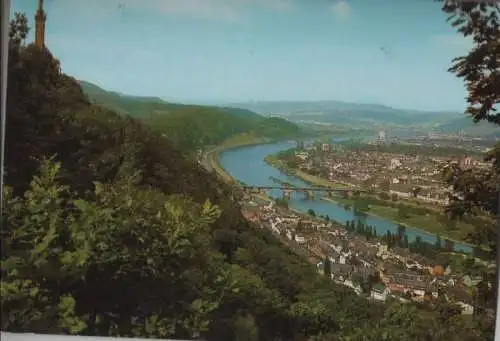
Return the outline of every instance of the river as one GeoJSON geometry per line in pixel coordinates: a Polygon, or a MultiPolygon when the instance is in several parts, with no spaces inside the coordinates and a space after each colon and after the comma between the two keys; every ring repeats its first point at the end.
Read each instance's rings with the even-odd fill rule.
{"type": "MultiPolygon", "coordinates": [[[[294,147],[295,143],[290,141],[273,144],[257,145],[227,150],[221,153],[220,158],[220,164],[232,177],[250,186],[255,185],[270,186],[277,185],[270,179],[270,176],[300,187],[307,187],[308,184],[295,177],[284,174],[277,169],[268,165],[264,160],[265,156],[294,147]]],[[[289,204],[291,208],[305,212],[310,208],[318,215],[328,215],[331,219],[343,224],[349,220],[360,220],[364,223],[374,226],[379,235],[386,234],[387,230],[393,233],[398,233],[398,225],[386,219],[371,215],[360,217],[354,214],[352,209],[345,209],[343,205],[339,205],[334,203],[321,200],[321,195],[317,195],[315,199],[305,200],[304,194],[293,192],[289,204]]],[[[423,241],[434,244],[436,241],[436,236],[419,229],[407,227],[405,230],[409,241],[415,240],[417,236],[423,241]]],[[[454,244],[455,250],[467,253],[473,253],[473,248],[469,245],[456,242],[454,244]]],[[[281,190],[271,190],[267,194],[274,198],[282,196],[281,190]]]]}

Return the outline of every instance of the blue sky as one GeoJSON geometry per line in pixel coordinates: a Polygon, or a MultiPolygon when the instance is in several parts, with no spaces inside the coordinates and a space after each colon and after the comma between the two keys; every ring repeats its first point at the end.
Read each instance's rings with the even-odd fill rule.
{"type": "MultiPolygon", "coordinates": [[[[135,95],[159,96],[168,100],[183,102],[227,102],[257,100],[333,100],[383,104],[395,107],[428,110],[464,110],[466,93],[462,82],[446,71],[453,57],[463,55],[471,47],[471,42],[460,36],[449,25],[438,4],[430,0],[144,0],[44,0],[47,14],[46,44],[61,61],[63,70],[76,78],[91,81],[107,89],[135,95]]],[[[13,0],[12,11],[25,12],[32,20],[37,0],[13,0]]]]}

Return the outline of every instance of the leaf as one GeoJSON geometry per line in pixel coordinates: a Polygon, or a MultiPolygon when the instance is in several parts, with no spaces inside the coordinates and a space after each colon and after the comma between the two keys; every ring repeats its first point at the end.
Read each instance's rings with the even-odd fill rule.
{"type": "Polygon", "coordinates": [[[200,299],[195,299],[191,304],[191,308],[195,311],[201,311],[201,309],[203,305],[203,301],[200,299]]]}
{"type": "Polygon", "coordinates": [[[95,188],[94,189],[94,194],[95,192],[96,196],[98,196],[102,193],[103,193],[104,188],[103,187],[102,183],[96,181],[94,182],[93,183],[95,188]]]}
{"type": "Polygon", "coordinates": [[[88,210],[89,206],[89,205],[86,201],[81,199],[76,199],[78,200],[74,200],[73,203],[77,209],[78,208],[81,212],[86,212],[88,210]]]}
{"type": "Polygon", "coordinates": [[[2,270],[9,272],[8,271],[13,269],[22,267],[25,263],[25,261],[24,259],[20,257],[13,256],[8,258],[4,260],[3,259],[1,264],[2,270]]]}

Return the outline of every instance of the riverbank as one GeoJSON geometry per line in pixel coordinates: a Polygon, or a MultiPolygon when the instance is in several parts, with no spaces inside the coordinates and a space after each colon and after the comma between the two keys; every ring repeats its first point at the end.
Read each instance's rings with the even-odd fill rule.
{"type": "Polygon", "coordinates": [[[294,176],[311,185],[320,187],[333,188],[341,188],[352,189],[352,187],[345,183],[339,182],[332,182],[310,174],[308,174],[300,170],[295,169],[291,169],[285,166],[282,161],[278,159],[275,155],[267,155],[264,159],[267,164],[273,167],[278,169],[287,175],[294,176]]]}
{"type": "MultiPolygon", "coordinates": [[[[448,240],[472,246],[474,245],[467,243],[465,240],[466,235],[474,229],[473,225],[462,223],[454,230],[448,231],[444,231],[441,223],[437,220],[436,216],[430,215],[413,215],[405,219],[401,219],[398,215],[398,209],[390,207],[377,205],[370,205],[369,211],[365,212],[365,214],[391,220],[393,222],[407,228],[413,228],[418,229],[427,233],[430,235],[436,235],[448,240]],[[418,226],[426,226],[423,228],[418,226]]],[[[354,205],[355,201],[351,199],[323,197],[322,200],[342,205],[346,205],[350,207],[354,205]]]]}
{"type": "Polygon", "coordinates": [[[203,163],[208,170],[214,170],[219,177],[224,181],[231,184],[236,184],[237,180],[232,177],[220,164],[220,154],[223,152],[228,150],[259,145],[271,144],[281,142],[277,139],[257,137],[250,134],[238,134],[226,140],[222,143],[206,152],[203,163]]]}
{"type": "MultiPolygon", "coordinates": [[[[418,205],[415,203],[408,203],[400,201],[396,204],[400,206],[395,208],[395,203],[387,201],[387,205],[375,204],[370,204],[369,214],[389,220],[394,223],[420,230],[452,241],[463,243],[468,235],[475,229],[473,224],[466,222],[460,221],[454,226],[447,226],[443,222],[446,218],[443,213],[434,207],[427,207],[427,205],[418,205]],[[414,214],[414,210],[426,210],[427,212],[420,214],[414,214]],[[403,207],[404,214],[400,211],[403,211],[398,207],[403,207]]],[[[278,169],[289,175],[294,176],[312,185],[324,187],[340,187],[353,188],[351,184],[333,182],[317,176],[311,175],[296,169],[290,169],[284,165],[275,155],[268,155],[264,159],[269,165],[278,169]]],[[[322,199],[334,203],[351,207],[355,204],[355,200],[351,199],[347,199],[340,196],[336,198],[323,197],[322,199]]],[[[377,198],[377,203],[384,201],[377,198]]]]}

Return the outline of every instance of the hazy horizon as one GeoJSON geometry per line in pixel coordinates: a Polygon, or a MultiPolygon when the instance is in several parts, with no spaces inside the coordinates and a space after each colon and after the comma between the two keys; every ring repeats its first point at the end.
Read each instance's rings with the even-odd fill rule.
{"type": "MultiPolygon", "coordinates": [[[[159,97],[168,101],[191,103],[236,103],[268,101],[334,101],[379,105],[408,110],[464,112],[466,92],[462,81],[446,71],[453,58],[465,54],[472,43],[454,32],[440,9],[440,4],[430,0],[406,2],[391,0],[378,1],[356,0],[334,1],[318,0],[313,3],[296,0],[112,0],[105,1],[49,0],[44,2],[47,15],[46,44],[61,62],[63,70],[72,76],[94,83],[105,89],[130,95],[159,97]]],[[[28,39],[33,39],[33,18],[37,1],[13,0],[12,12],[26,12],[32,29],[28,39]]]]}
{"type": "Polygon", "coordinates": [[[245,105],[259,103],[311,103],[334,102],[356,105],[362,105],[383,106],[390,109],[399,110],[416,111],[424,113],[427,112],[438,112],[454,114],[456,113],[460,114],[464,114],[464,111],[456,110],[420,110],[412,108],[406,108],[396,107],[379,103],[367,102],[349,102],[341,100],[333,99],[303,100],[252,100],[228,102],[227,101],[209,100],[202,101],[192,100],[184,100],[170,99],[159,96],[143,95],[139,95],[120,92],[115,90],[106,88],[101,85],[91,81],[83,79],[79,79],[79,81],[93,84],[101,88],[102,90],[116,93],[122,96],[139,97],[153,97],[158,98],[166,102],[183,104],[204,105],[227,106],[240,105],[244,104],[245,105]]]}

